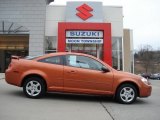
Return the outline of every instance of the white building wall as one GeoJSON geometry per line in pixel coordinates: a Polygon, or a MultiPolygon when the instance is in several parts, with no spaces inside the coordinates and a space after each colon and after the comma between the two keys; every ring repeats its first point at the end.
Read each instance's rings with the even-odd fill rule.
{"type": "Polygon", "coordinates": [[[29,30],[29,55],[34,55],[43,54],[44,52],[44,37],[45,25],[46,7],[46,1],[44,0],[0,0],[0,21],[5,21],[14,22],[25,27],[29,30]]]}
{"type": "MultiPolygon", "coordinates": [[[[45,36],[57,36],[58,32],[57,34],[58,28],[58,22],[65,22],[66,6],[47,6],[46,9],[46,21],[45,32],[45,36]]],[[[112,25],[112,37],[121,37],[122,39],[123,33],[123,22],[122,7],[103,6],[104,20],[104,22],[109,23],[113,24],[112,25]]]]}
{"type": "Polygon", "coordinates": [[[58,22],[65,22],[66,7],[64,6],[54,6],[48,5],[46,8],[46,21],[45,25],[46,23],[45,28],[45,36],[57,36],[58,34],[58,22]]]}
{"type": "Polygon", "coordinates": [[[107,6],[104,6],[103,8],[104,18],[104,22],[111,23],[112,35],[112,37],[121,37],[122,39],[123,33],[123,14],[122,7],[107,6]]]}

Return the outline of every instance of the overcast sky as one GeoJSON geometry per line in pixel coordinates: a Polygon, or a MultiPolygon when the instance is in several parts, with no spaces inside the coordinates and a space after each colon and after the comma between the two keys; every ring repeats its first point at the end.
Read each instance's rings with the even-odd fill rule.
{"type": "Polygon", "coordinates": [[[129,28],[133,30],[133,35],[134,49],[139,49],[141,45],[151,45],[153,49],[158,50],[156,49],[160,49],[160,0],[54,0],[56,1],[51,4],[54,5],[66,5],[66,1],[99,1],[103,3],[103,5],[116,6],[122,6],[123,8],[124,22],[123,24],[124,28],[129,28]]]}

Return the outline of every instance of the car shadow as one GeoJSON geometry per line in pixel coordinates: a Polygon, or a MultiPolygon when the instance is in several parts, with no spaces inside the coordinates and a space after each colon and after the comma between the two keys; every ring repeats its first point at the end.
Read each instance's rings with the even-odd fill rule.
{"type": "Polygon", "coordinates": [[[103,96],[93,95],[79,94],[65,93],[47,93],[45,97],[43,98],[46,99],[52,99],[61,100],[59,99],[63,100],[67,100],[71,101],[69,100],[74,101],[87,101],[88,103],[88,101],[92,102],[96,102],[105,101],[114,102],[113,98],[108,96],[103,96]]]}
{"type": "MultiPolygon", "coordinates": [[[[38,100],[44,99],[42,100],[60,100],[75,101],[89,101],[96,102],[105,101],[114,102],[113,98],[112,97],[104,96],[92,95],[80,94],[64,93],[50,92],[52,93],[46,93],[46,95],[38,100]]],[[[7,92],[8,95],[12,97],[17,97],[26,98],[26,97],[23,92],[24,91],[18,90],[13,90],[15,91],[11,91],[7,92]]]]}
{"type": "Polygon", "coordinates": [[[16,90],[7,92],[11,97],[24,97],[25,99],[25,96],[23,92],[24,91],[19,90],[16,90]]]}
{"type": "Polygon", "coordinates": [[[149,99],[145,98],[137,98],[137,99],[134,104],[141,105],[151,104],[149,99]]]}
{"type": "MultiPolygon", "coordinates": [[[[113,97],[107,96],[90,95],[83,94],[79,94],[65,93],[61,93],[54,92],[50,93],[45,93],[47,94],[43,97],[37,100],[60,100],[65,101],[63,100],[68,101],[75,101],[90,102],[101,102],[105,103],[120,104],[114,100],[113,97]]],[[[18,90],[13,90],[15,91],[11,91],[7,93],[12,97],[17,97],[26,98],[26,97],[23,92],[24,91],[18,90]]],[[[150,102],[144,99],[138,98],[137,99],[132,105],[136,104],[137,106],[137,104],[140,105],[149,104],[150,102]]],[[[29,99],[31,99],[30,97],[29,99]]]]}

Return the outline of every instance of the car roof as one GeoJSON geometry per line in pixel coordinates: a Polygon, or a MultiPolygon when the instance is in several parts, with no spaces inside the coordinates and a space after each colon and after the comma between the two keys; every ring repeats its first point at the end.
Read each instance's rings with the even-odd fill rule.
{"type": "Polygon", "coordinates": [[[92,58],[97,59],[97,58],[91,55],[86,54],[82,53],[68,52],[55,52],[57,53],[52,53],[46,54],[37,58],[33,59],[36,60],[43,59],[44,58],[53,56],[62,55],[67,55],[71,54],[74,55],[78,55],[87,56],[92,58]]]}
{"type": "Polygon", "coordinates": [[[81,53],[69,52],[58,52],[54,53],[50,53],[43,56],[48,56],[61,55],[73,54],[78,55],[90,56],[92,56],[87,54],[81,53]]]}

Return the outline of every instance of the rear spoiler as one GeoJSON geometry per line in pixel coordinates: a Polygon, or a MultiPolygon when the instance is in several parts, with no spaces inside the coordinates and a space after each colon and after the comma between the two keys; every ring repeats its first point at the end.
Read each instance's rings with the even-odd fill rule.
{"type": "Polygon", "coordinates": [[[22,57],[20,56],[11,56],[11,59],[16,59],[18,60],[22,57]]]}

